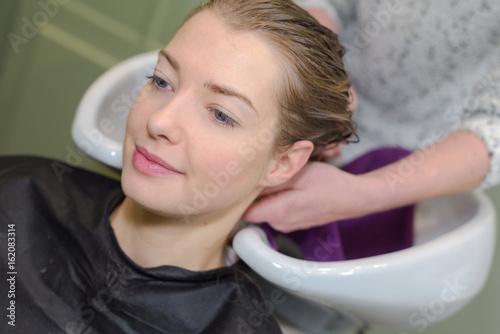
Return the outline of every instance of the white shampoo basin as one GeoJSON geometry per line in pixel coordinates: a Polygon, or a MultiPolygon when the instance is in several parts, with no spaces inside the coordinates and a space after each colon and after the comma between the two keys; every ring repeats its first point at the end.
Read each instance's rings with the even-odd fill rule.
{"type": "Polygon", "coordinates": [[[152,51],[128,59],[111,68],[99,77],[87,90],[79,104],[72,126],[72,137],[78,148],[97,160],[117,169],[122,169],[122,145],[125,133],[126,119],[133,101],[147,81],[147,76],[152,75],[158,59],[158,51],[152,51]]]}
{"type": "Polygon", "coordinates": [[[336,262],[310,262],[286,256],[271,248],[263,231],[257,227],[248,227],[238,232],[233,241],[233,246],[237,254],[259,275],[280,288],[321,304],[331,307],[364,323],[402,328],[418,327],[424,320],[430,324],[443,320],[461,309],[483,288],[491,268],[495,245],[496,218],[494,208],[489,198],[481,192],[458,195],[426,201],[417,205],[415,228],[416,241],[413,247],[392,253],[360,259],[336,262]]]}

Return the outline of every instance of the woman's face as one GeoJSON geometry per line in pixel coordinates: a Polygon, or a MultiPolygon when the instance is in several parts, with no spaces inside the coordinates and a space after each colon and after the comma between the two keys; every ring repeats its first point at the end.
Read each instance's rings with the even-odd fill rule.
{"type": "Polygon", "coordinates": [[[275,87],[279,77],[277,61],[270,47],[251,34],[230,32],[224,28],[214,14],[205,11],[196,15],[185,24],[161,53],[153,76],[134,102],[127,121],[122,182],[125,193],[136,202],[154,212],[166,216],[184,218],[198,215],[220,217],[238,206],[242,212],[267,184],[268,174],[277,164],[272,151],[278,120],[278,110],[275,95],[275,87]]]}

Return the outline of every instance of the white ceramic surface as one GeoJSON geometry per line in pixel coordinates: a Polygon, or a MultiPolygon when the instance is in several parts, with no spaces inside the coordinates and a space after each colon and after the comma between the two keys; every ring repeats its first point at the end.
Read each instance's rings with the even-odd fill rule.
{"type": "Polygon", "coordinates": [[[88,89],[79,104],[72,128],[72,136],[79,149],[95,159],[115,168],[122,169],[122,145],[124,137],[126,120],[131,105],[136,96],[147,81],[147,76],[152,74],[158,58],[158,51],[152,51],[128,59],[113,67],[100,76],[88,89]]]}
{"type": "Polygon", "coordinates": [[[481,193],[468,193],[424,202],[418,206],[416,216],[416,243],[414,247],[396,252],[362,259],[337,262],[311,262],[292,258],[277,252],[271,248],[263,231],[256,227],[248,227],[238,233],[232,245],[239,256],[262,277],[282,288],[307,298],[335,308],[370,324],[399,327],[418,328],[424,322],[428,324],[440,321],[453,314],[463,307],[482,289],[488,276],[494,251],[496,222],[494,207],[488,197],[481,193]]]}

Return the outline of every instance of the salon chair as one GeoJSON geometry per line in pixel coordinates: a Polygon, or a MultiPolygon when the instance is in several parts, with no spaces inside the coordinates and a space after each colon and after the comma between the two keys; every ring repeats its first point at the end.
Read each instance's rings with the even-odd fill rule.
{"type": "MultiPolygon", "coordinates": [[[[482,289],[488,277],[495,247],[496,221],[494,208],[488,197],[480,192],[472,192],[422,202],[416,206],[414,225],[414,246],[395,252],[359,259],[331,262],[319,262],[307,261],[289,255],[286,249],[275,250],[270,244],[266,235],[259,226],[250,226],[239,231],[233,241],[233,247],[239,257],[252,268],[270,309],[274,311],[286,333],[318,333],[363,332],[368,328],[377,326],[423,330],[429,325],[450,317],[469,303],[482,289]],[[278,300],[272,299],[277,290],[281,294],[278,300]]],[[[72,136],[78,147],[88,155],[103,163],[118,169],[122,167],[122,145],[127,114],[134,98],[147,81],[146,76],[152,74],[157,58],[157,50],[130,58],[108,70],[91,85],[80,102],[72,128],[72,136]]]]}

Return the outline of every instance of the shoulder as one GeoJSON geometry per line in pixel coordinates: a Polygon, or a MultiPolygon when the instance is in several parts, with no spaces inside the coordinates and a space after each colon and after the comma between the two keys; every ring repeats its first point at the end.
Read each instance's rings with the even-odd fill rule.
{"type": "Polygon", "coordinates": [[[56,160],[43,158],[22,156],[20,157],[0,157],[0,212],[19,212],[28,208],[32,211],[42,212],[51,211],[58,215],[73,212],[79,208],[84,207],[88,208],[92,207],[92,203],[105,203],[111,194],[121,192],[120,182],[76,167],[71,166],[56,160]]]}
{"type": "Polygon", "coordinates": [[[48,159],[22,156],[14,156],[10,157],[0,157],[0,198],[4,199],[11,198],[18,198],[23,192],[25,194],[31,190],[37,185],[44,184],[50,184],[53,188],[57,183],[57,179],[56,175],[53,171],[51,164],[56,162],[48,159]]]}
{"type": "Polygon", "coordinates": [[[0,157],[0,183],[3,187],[8,184],[33,182],[41,184],[50,184],[55,188],[78,184],[91,186],[93,184],[111,184],[115,185],[119,182],[114,180],[86,170],[66,164],[57,160],[38,157],[20,156],[10,156],[8,157],[0,157]]]}

